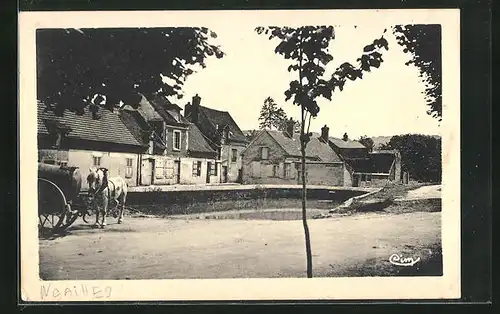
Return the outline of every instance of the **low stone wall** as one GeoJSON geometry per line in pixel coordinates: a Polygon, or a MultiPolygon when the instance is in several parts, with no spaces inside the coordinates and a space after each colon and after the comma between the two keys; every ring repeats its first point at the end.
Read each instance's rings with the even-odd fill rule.
{"type": "MultiPolygon", "coordinates": [[[[173,215],[176,214],[189,214],[207,212],[244,209],[283,208],[300,208],[301,203],[302,191],[300,188],[257,188],[241,189],[233,190],[208,190],[186,191],[167,191],[129,192],[127,199],[127,208],[132,211],[136,210],[143,213],[173,215]]],[[[344,190],[338,189],[333,190],[326,188],[315,188],[307,190],[308,208],[315,208],[328,209],[343,202],[348,199],[366,193],[365,191],[348,189],[344,190]]]]}

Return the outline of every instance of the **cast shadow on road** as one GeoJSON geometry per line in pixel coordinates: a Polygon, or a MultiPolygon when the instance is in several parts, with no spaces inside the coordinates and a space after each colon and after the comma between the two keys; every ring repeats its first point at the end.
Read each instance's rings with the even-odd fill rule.
{"type": "Polygon", "coordinates": [[[110,224],[104,228],[97,228],[90,224],[86,225],[84,224],[72,226],[66,229],[67,230],[60,231],[56,233],[51,233],[39,234],[39,239],[48,240],[54,240],[70,236],[85,235],[89,234],[102,233],[126,233],[135,232],[137,231],[129,228],[117,228],[117,226],[123,226],[116,223],[117,224],[110,224]]]}

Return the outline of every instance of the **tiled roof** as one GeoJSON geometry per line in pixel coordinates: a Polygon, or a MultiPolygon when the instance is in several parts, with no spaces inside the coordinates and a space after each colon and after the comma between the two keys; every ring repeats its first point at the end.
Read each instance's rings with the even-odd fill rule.
{"type": "Polygon", "coordinates": [[[45,110],[46,106],[42,103],[38,101],[37,110],[37,126],[38,134],[49,135],[45,121],[48,120],[57,121],[72,129],[66,136],[69,138],[100,142],[139,146],[144,146],[134,136],[125,125],[117,113],[114,113],[100,107],[98,114],[101,118],[97,119],[93,119],[89,107],[85,107],[83,115],[78,115],[65,109],[63,116],[57,116],[51,111],[45,110]]]}
{"type": "Polygon", "coordinates": [[[202,111],[205,115],[212,123],[212,124],[217,125],[221,128],[228,126],[231,132],[230,139],[243,142],[248,142],[248,141],[243,133],[231,116],[227,111],[221,111],[201,106],[200,107],[200,111],[202,111]]]}
{"type": "Polygon", "coordinates": [[[366,149],[366,147],[362,144],[360,142],[356,141],[349,140],[345,141],[342,139],[337,138],[333,137],[329,137],[329,141],[333,144],[339,148],[344,149],[360,149],[358,148],[366,149]]]}
{"type": "Polygon", "coordinates": [[[393,154],[370,154],[366,157],[362,158],[347,158],[346,162],[353,168],[354,172],[367,173],[389,173],[395,157],[393,154]]]}
{"type": "MultiPolygon", "coordinates": [[[[287,154],[291,156],[301,156],[299,135],[295,134],[294,134],[293,138],[284,135],[283,132],[279,131],[272,130],[268,130],[267,133],[285,150],[286,154],[287,154]]],[[[307,155],[307,150],[306,153],[306,157],[314,157],[312,156],[307,155]]]]}
{"type": "Polygon", "coordinates": [[[202,133],[196,126],[196,125],[191,123],[189,126],[188,147],[188,151],[197,152],[212,153],[216,154],[216,151],[211,148],[205,139],[202,133]]]}
{"type": "Polygon", "coordinates": [[[340,158],[337,154],[329,145],[329,144],[324,141],[320,138],[320,134],[314,133],[306,147],[306,153],[317,156],[324,162],[341,162],[340,158]]]}
{"type": "MultiPolygon", "coordinates": [[[[306,157],[311,158],[317,158],[324,162],[339,162],[341,161],[338,155],[332,150],[328,144],[320,140],[318,134],[313,134],[310,141],[306,147],[306,157]]],[[[270,130],[268,133],[285,151],[288,155],[293,156],[301,156],[300,145],[300,141],[299,134],[295,133],[292,138],[286,136],[282,131],[278,131],[270,130]]]]}
{"type": "Polygon", "coordinates": [[[163,118],[159,115],[155,109],[145,96],[142,94],[138,94],[141,98],[141,100],[137,109],[139,113],[143,116],[146,121],[163,120],[163,118]]]}
{"type": "MultiPolygon", "coordinates": [[[[120,117],[129,130],[134,136],[135,138],[146,146],[149,146],[149,135],[151,130],[151,126],[146,122],[141,114],[136,110],[132,110],[124,109],[120,111],[120,117]]],[[[156,136],[154,139],[155,144],[155,148],[161,149],[165,149],[164,143],[156,136]]]]}
{"type": "Polygon", "coordinates": [[[172,104],[168,99],[164,97],[159,95],[155,95],[151,94],[152,95],[144,95],[154,109],[167,123],[176,125],[177,124],[189,124],[189,121],[181,115],[178,111],[174,110],[176,108],[181,108],[176,105],[172,104]]]}
{"type": "Polygon", "coordinates": [[[372,162],[374,166],[373,166],[376,172],[381,173],[389,173],[390,170],[392,165],[395,158],[394,154],[389,153],[387,154],[380,154],[376,153],[378,154],[371,154],[369,155],[372,162]]]}

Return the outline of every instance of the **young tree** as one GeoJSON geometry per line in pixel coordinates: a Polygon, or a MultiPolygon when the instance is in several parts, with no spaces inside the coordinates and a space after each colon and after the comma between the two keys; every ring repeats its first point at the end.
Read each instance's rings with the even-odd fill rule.
{"type": "Polygon", "coordinates": [[[283,109],[278,107],[273,98],[267,97],[264,102],[260,112],[259,121],[259,129],[279,129],[285,120],[287,119],[286,114],[283,109]]]}
{"type": "Polygon", "coordinates": [[[426,112],[441,121],[442,117],[442,76],[441,25],[437,24],[418,24],[416,25],[398,25],[393,27],[393,32],[399,44],[404,47],[404,53],[408,52],[413,56],[405,65],[413,65],[417,66],[420,72],[420,76],[426,85],[425,93],[429,110],[426,112]]]}
{"type": "Polygon", "coordinates": [[[363,137],[362,135],[358,141],[362,144],[370,150],[368,151],[372,151],[374,146],[374,140],[369,137],[365,135],[363,137]]]}
{"type": "Polygon", "coordinates": [[[223,57],[223,53],[219,47],[209,43],[209,38],[215,38],[216,34],[203,27],[181,27],[177,28],[129,28],[119,29],[103,28],[83,29],[45,29],[37,31],[37,60],[38,98],[59,115],[67,109],[81,114],[86,106],[93,103],[94,95],[99,95],[106,100],[102,106],[109,109],[121,102],[135,106],[138,102],[138,92],[145,93],[159,92],[164,95],[182,97],[182,87],[185,80],[198,66],[205,67],[205,61],[209,56],[223,57]]]}
{"type": "Polygon", "coordinates": [[[301,107],[300,134],[302,197],[302,219],[305,237],[307,268],[307,277],[312,279],[312,257],[309,231],[306,216],[306,204],[307,194],[305,172],[305,150],[312,134],[309,131],[311,117],[316,117],[320,109],[316,99],[320,96],[331,100],[332,94],[337,88],[342,91],[346,80],[361,79],[364,71],[370,71],[371,66],[378,68],[383,60],[379,51],[382,47],[388,50],[388,44],[383,36],[365,47],[363,53],[355,66],[346,62],[340,65],[330,78],[324,77],[325,67],[334,58],[328,51],[329,42],[335,38],[333,26],[307,26],[295,28],[270,26],[272,27],[257,27],[255,32],[268,36],[270,40],[276,38],[279,42],[275,49],[275,53],[279,54],[291,62],[287,70],[297,73],[297,78],[291,82],[289,89],[285,92],[286,100],[293,98],[293,103],[301,107]]]}

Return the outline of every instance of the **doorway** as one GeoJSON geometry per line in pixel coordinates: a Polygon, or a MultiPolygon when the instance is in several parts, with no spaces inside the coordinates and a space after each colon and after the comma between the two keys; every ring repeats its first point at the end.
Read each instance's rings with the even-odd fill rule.
{"type": "Polygon", "coordinates": [[[211,169],[212,164],[211,162],[207,162],[206,180],[206,183],[210,183],[210,179],[211,169]]]}
{"type": "Polygon", "coordinates": [[[142,160],[141,165],[141,185],[151,185],[154,183],[153,182],[154,160],[152,159],[147,158],[142,160]]]}
{"type": "Polygon", "coordinates": [[[223,183],[227,183],[228,181],[228,167],[226,166],[222,166],[222,170],[223,170],[222,172],[223,176],[222,180],[223,178],[223,183]]]}
{"type": "Polygon", "coordinates": [[[181,167],[180,166],[180,162],[179,160],[175,160],[174,162],[174,166],[175,182],[176,184],[180,184],[180,179],[181,175],[180,171],[181,167]]]}

